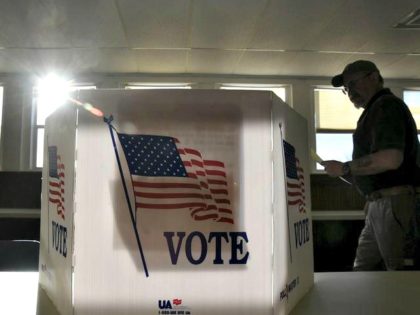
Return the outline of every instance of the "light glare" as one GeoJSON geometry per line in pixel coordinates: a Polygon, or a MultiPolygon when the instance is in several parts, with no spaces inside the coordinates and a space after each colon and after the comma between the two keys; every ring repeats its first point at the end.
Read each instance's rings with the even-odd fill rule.
{"type": "Polygon", "coordinates": [[[50,74],[43,79],[39,80],[37,87],[38,103],[37,120],[38,124],[43,124],[46,118],[59,107],[64,104],[69,96],[70,88],[70,83],[71,82],[59,77],[55,74],[50,74]]]}

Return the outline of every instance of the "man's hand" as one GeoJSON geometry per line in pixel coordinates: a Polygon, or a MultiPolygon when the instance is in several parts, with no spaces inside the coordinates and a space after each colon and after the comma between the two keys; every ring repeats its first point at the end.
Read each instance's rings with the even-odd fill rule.
{"type": "Polygon", "coordinates": [[[320,163],[323,167],[324,165],[325,170],[329,176],[334,177],[344,176],[343,175],[343,165],[344,163],[334,160],[327,160],[329,161],[324,161],[320,163]]]}

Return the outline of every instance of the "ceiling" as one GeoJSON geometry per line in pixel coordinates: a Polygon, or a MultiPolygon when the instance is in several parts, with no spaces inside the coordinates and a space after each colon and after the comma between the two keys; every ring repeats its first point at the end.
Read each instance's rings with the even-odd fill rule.
{"type": "Polygon", "coordinates": [[[89,73],[215,74],[224,75],[299,76],[329,76],[341,71],[344,65],[355,59],[369,59],[375,61],[385,77],[420,79],[420,30],[408,30],[392,28],[411,12],[420,8],[419,0],[171,0],[0,0],[0,73],[18,73],[39,74],[54,70],[69,72],[74,74],[89,73]]]}

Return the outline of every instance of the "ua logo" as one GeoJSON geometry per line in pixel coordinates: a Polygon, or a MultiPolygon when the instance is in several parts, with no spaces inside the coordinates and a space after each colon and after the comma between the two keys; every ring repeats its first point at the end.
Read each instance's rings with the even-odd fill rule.
{"type": "Polygon", "coordinates": [[[159,309],[172,309],[172,306],[170,300],[159,300],[158,303],[159,309]]]}

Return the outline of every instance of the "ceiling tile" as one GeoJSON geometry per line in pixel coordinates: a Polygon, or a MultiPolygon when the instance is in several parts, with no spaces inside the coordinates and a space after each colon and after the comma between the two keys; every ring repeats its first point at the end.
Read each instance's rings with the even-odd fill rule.
{"type": "Polygon", "coordinates": [[[127,35],[130,47],[151,48],[187,48],[190,29],[190,0],[179,0],[175,1],[171,0],[118,0],[117,3],[127,35]]]}
{"type": "Polygon", "coordinates": [[[0,37],[0,46],[19,48],[57,48],[80,47],[126,47],[126,38],[113,0],[34,0],[30,1],[22,0],[5,0],[0,2],[0,26],[2,30],[0,37]]]}
{"type": "Polygon", "coordinates": [[[347,0],[325,0],[319,1],[297,0],[74,0],[0,0],[0,72],[44,73],[51,70],[75,73],[127,73],[138,72],[147,73],[234,74],[257,75],[312,76],[329,76],[342,71],[344,65],[357,59],[369,59],[377,63],[384,77],[395,78],[419,78],[419,56],[407,56],[408,53],[420,53],[420,31],[395,30],[391,27],[412,11],[419,8],[418,0],[385,1],[347,0]],[[360,52],[375,52],[376,54],[360,54],[360,52]]]}
{"type": "MultiPolygon", "coordinates": [[[[418,55],[416,56],[405,56],[394,62],[385,66],[383,72],[380,67],[380,69],[383,74],[384,78],[390,78],[403,79],[401,78],[410,79],[420,79],[420,56],[418,55]]],[[[386,79],[385,82],[386,84],[386,79]]]]}
{"type": "MultiPolygon", "coordinates": [[[[79,67],[85,72],[94,72],[117,73],[131,73],[138,72],[138,69],[136,59],[135,52],[129,49],[101,49],[97,50],[91,49],[81,49],[79,50],[75,50],[75,54],[82,60],[79,67]]],[[[74,63],[78,62],[78,59],[72,61],[74,63]]]]}
{"type": "Polygon", "coordinates": [[[123,26],[120,19],[117,8],[114,0],[60,0],[63,4],[66,14],[68,26],[71,38],[71,43],[72,47],[92,48],[127,47],[128,45],[123,26]]]}
{"type": "Polygon", "coordinates": [[[253,74],[260,75],[273,75],[296,76],[328,76],[342,71],[342,69],[347,63],[349,55],[339,54],[302,53],[290,52],[253,52],[251,51],[244,54],[240,62],[235,70],[235,74],[240,74],[249,75],[253,74]]]}
{"type": "Polygon", "coordinates": [[[138,68],[138,72],[149,73],[184,73],[186,70],[187,50],[136,50],[134,52],[138,68]]]}
{"type": "Polygon", "coordinates": [[[270,1],[268,6],[265,11],[263,16],[260,20],[255,36],[249,48],[262,49],[301,49],[305,46],[306,42],[319,33],[332,18],[336,10],[346,2],[346,0],[328,0],[318,1],[296,0],[285,0],[281,1],[270,1]]]}
{"type": "Polygon", "coordinates": [[[0,72],[11,72],[28,73],[38,75],[43,75],[52,72],[57,72],[71,75],[71,74],[95,72],[137,72],[137,66],[134,54],[131,50],[125,49],[50,49],[37,50],[16,49],[11,49],[7,50],[0,50],[0,72]]]}
{"type": "Polygon", "coordinates": [[[195,48],[247,48],[254,35],[258,21],[264,9],[266,1],[260,0],[259,1],[253,0],[196,0],[194,4],[192,27],[191,46],[195,48]]]}
{"type": "Polygon", "coordinates": [[[419,30],[409,30],[393,29],[389,28],[389,29],[379,31],[369,38],[371,39],[365,43],[365,45],[361,47],[361,51],[368,51],[380,53],[399,54],[397,53],[403,54],[416,52],[420,53],[420,34],[419,30]]]}
{"type": "MultiPolygon", "coordinates": [[[[410,39],[402,39],[392,43],[387,39],[382,36],[396,33],[392,26],[403,16],[412,10],[414,1],[411,0],[401,1],[396,6],[394,1],[382,1],[379,7],[377,2],[360,0],[347,1],[344,5],[338,7],[335,13],[322,30],[308,41],[304,48],[310,50],[344,51],[351,52],[370,52],[383,53],[391,50],[396,51],[405,51],[407,48],[402,43],[409,43],[410,39]],[[377,43],[388,42],[387,47],[377,43]],[[398,47],[400,43],[401,47],[398,47]]],[[[393,40],[397,39],[394,35],[393,40]]]]}
{"type": "Polygon", "coordinates": [[[28,48],[47,47],[70,47],[70,35],[67,22],[68,17],[59,0],[57,1],[47,0],[43,1],[39,0],[28,1],[24,0],[2,0],[0,3],[0,45],[4,47],[24,47],[28,48]]]}
{"type": "Polygon", "coordinates": [[[225,74],[231,74],[233,71],[237,62],[242,52],[238,51],[208,50],[203,49],[197,50],[193,49],[189,54],[188,59],[188,72],[195,73],[207,73],[212,74],[216,73],[225,74]]]}

